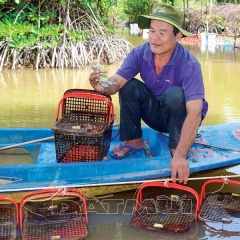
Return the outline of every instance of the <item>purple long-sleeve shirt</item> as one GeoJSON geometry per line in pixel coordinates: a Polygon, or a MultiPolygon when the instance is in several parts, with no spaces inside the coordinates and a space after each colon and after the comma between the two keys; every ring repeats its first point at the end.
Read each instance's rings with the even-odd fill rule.
{"type": "Polygon", "coordinates": [[[168,63],[164,66],[162,72],[157,76],[154,60],[154,56],[151,50],[149,43],[147,42],[136,47],[131,51],[125,59],[123,63],[116,73],[127,80],[133,79],[136,75],[140,73],[141,79],[145,82],[146,86],[150,89],[158,100],[160,100],[161,96],[166,89],[172,86],[179,86],[183,88],[186,102],[192,100],[199,99],[203,99],[203,103],[202,114],[203,118],[205,117],[208,109],[208,104],[205,100],[205,94],[202,73],[201,67],[198,61],[188,50],[184,48],[181,44],[177,43],[176,47],[172,56],[168,63]]]}

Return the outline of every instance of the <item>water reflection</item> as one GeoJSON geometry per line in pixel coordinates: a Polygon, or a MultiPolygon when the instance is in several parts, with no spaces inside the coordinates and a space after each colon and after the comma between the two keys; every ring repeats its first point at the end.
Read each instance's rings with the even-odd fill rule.
{"type": "MultiPolygon", "coordinates": [[[[191,228],[188,232],[180,233],[164,233],[149,231],[133,227],[128,224],[130,223],[123,223],[121,217],[116,215],[114,217],[113,215],[109,217],[117,221],[116,225],[112,223],[99,225],[94,225],[94,227],[89,229],[89,236],[91,240],[107,239],[122,240],[127,240],[131,239],[136,240],[154,240],[159,239],[164,240],[174,240],[201,239],[201,237],[205,236],[204,232],[201,233],[200,230],[201,229],[198,222],[194,222],[191,228]]],[[[90,220],[91,222],[91,217],[90,220]]]]}
{"type": "Polygon", "coordinates": [[[230,52],[234,53],[235,51],[239,51],[237,50],[239,49],[234,47],[234,43],[233,42],[220,44],[221,43],[211,43],[201,42],[201,52],[203,53],[210,52],[208,53],[214,54],[218,51],[226,52],[230,52]]]}
{"type": "Polygon", "coordinates": [[[217,51],[225,51],[232,52],[236,50],[237,50],[237,43],[236,39],[223,39],[218,37],[217,34],[213,33],[208,33],[210,34],[204,33],[200,33],[201,52],[204,53],[207,51],[214,54],[217,51]]]}
{"type": "Polygon", "coordinates": [[[240,236],[239,229],[235,224],[234,227],[236,229],[229,229],[230,226],[231,228],[231,224],[225,225],[227,224],[216,223],[210,222],[212,223],[208,223],[202,224],[202,228],[205,233],[205,236],[201,238],[197,238],[203,240],[211,239],[212,240],[223,239],[227,239],[234,240],[239,239],[240,236]]]}
{"type": "MultiPolygon", "coordinates": [[[[0,81],[1,95],[0,93],[1,110],[0,127],[49,127],[53,125],[58,103],[66,90],[72,88],[83,88],[91,89],[91,87],[88,80],[91,69],[90,67],[79,69],[67,69],[63,70],[59,69],[36,70],[30,69],[22,69],[14,71],[4,70],[0,74],[0,81]]],[[[116,63],[106,68],[109,74],[113,74],[113,71],[118,67],[120,63],[116,63]]],[[[118,114],[118,105],[117,94],[112,99],[116,102],[115,110],[118,114]]]]}

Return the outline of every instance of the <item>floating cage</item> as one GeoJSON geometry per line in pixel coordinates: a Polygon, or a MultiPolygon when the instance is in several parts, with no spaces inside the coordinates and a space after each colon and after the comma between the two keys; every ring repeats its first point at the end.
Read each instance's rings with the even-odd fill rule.
{"type": "Polygon", "coordinates": [[[18,231],[19,216],[18,215],[18,206],[16,201],[12,199],[6,197],[0,196],[0,239],[9,240],[18,239],[19,236],[18,231]]]}
{"type": "Polygon", "coordinates": [[[79,190],[71,188],[64,188],[60,189],[52,188],[54,189],[42,190],[27,194],[21,199],[20,206],[20,226],[22,234],[22,238],[25,240],[50,240],[57,239],[66,240],[85,239],[88,235],[87,225],[88,221],[86,202],[84,195],[79,190]]]}
{"type": "Polygon", "coordinates": [[[197,219],[197,213],[199,209],[199,197],[196,191],[188,187],[177,184],[169,183],[167,185],[168,188],[172,188],[182,190],[184,195],[183,196],[175,195],[170,195],[162,194],[152,195],[143,200],[143,190],[147,187],[166,187],[165,183],[161,182],[151,182],[142,184],[137,193],[136,201],[135,206],[135,213],[131,221],[131,225],[142,229],[154,231],[160,231],[177,232],[181,232],[185,231],[189,229],[194,219],[197,219]],[[186,192],[193,194],[190,197],[186,196],[186,192]]]}
{"type": "Polygon", "coordinates": [[[114,119],[114,115],[113,104],[110,96],[104,96],[92,90],[68,89],[60,101],[58,107],[55,125],[51,128],[54,133],[57,162],[65,163],[68,162],[89,162],[102,160],[106,156],[110,146],[112,131],[112,126],[114,119]],[[61,111],[61,117],[59,117],[61,111]]]}
{"type": "Polygon", "coordinates": [[[214,179],[208,181],[203,184],[201,191],[201,208],[198,217],[201,220],[207,222],[233,223],[233,222],[240,224],[240,193],[223,192],[219,192],[221,191],[206,194],[206,187],[211,184],[217,184],[240,185],[240,182],[235,181],[231,180],[218,179],[214,179]]]}

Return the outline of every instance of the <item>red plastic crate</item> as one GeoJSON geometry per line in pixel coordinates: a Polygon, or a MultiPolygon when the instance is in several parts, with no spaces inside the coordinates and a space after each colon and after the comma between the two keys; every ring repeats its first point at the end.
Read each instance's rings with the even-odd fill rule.
{"type": "Polygon", "coordinates": [[[198,217],[201,221],[210,222],[217,222],[224,223],[227,225],[230,223],[237,228],[240,223],[240,194],[231,192],[222,192],[224,185],[232,186],[231,185],[235,186],[235,189],[239,191],[237,187],[240,187],[240,182],[232,180],[226,179],[210,179],[203,184],[201,191],[201,198],[200,200],[201,204],[201,208],[198,217]],[[206,188],[211,185],[213,188],[213,184],[217,186],[217,191],[211,192],[206,195],[206,188]]]}
{"type": "Polygon", "coordinates": [[[114,116],[113,104],[110,97],[99,94],[92,90],[69,89],[71,90],[66,91],[63,97],[59,102],[55,125],[52,128],[55,138],[55,143],[57,162],[88,162],[101,160],[106,156],[110,146],[114,116]],[[59,119],[59,114],[62,117],[59,119]]]}
{"type": "Polygon", "coordinates": [[[22,233],[22,238],[25,240],[39,240],[62,239],[68,240],[85,239],[88,234],[87,226],[88,220],[86,202],[83,193],[76,189],[72,188],[51,188],[53,189],[41,190],[27,194],[21,199],[20,206],[20,226],[22,233]]]}
{"type": "Polygon", "coordinates": [[[0,208],[0,239],[8,240],[19,239],[18,226],[19,221],[18,210],[18,205],[16,201],[10,198],[4,197],[5,196],[0,196],[0,203],[1,201],[0,208]]]}
{"type": "Polygon", "coordinates": [[[188,230],[191,226],[192,222],[197,219],[197,214],[200,207],[199,202],[200,202],[198,194],[196,191],[188,187],[177,184],[160,182],[148,182],[150,183],[145,183],[140,186],[137,193],[135,207],[135,213],[131,221],[131,225],[137,227],[141,229],[149,230],[159,232],[182,232],[188,230]],[[167,188],[173,188],[182,191],[183,195],[181,196],[176,195],[156,194],[143,199],[143,189],[148,187],[167,188]],[[191,193],[190,197],[187,196],[186,193],[191,193]]]}

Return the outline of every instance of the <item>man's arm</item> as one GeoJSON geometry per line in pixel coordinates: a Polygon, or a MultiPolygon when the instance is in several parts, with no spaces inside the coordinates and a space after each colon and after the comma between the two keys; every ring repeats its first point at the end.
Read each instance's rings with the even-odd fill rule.
{"type": "Polygon", "coordinates": [[[98,68],[97,70],[93,71],[90,75],[89,80],[91,85],[94,89],[96,91],[102,94],[108,95],[112,95],[116,93],[126,84],[127,80],[120,76],[121,75],[115,74],[109,78],[113,83],[113,84],[106,88],[102,86],[99,82],[100,75],[99,70],[98,68]]]}
{"type": "Polygon", "coordinates": [[[186,105],[187,112],[187,116],[182,127],[180,139],[177,147],[174,152],[173,157],[170,164],[170,168],[172,176],[172,180],[175,184],[176,181],[177,175],[178,172],[179,183],[185,182],[183,183],[186,184],[188,180],[188,178],[190,174],[189,169],[189,165],[186,159],[188,153],[196,137],[198,130],[199,127],[201,123],[202,104],[203,100],[202,99],[198,99],[196,100],[192,100],[187,102],[186,105]]]}

